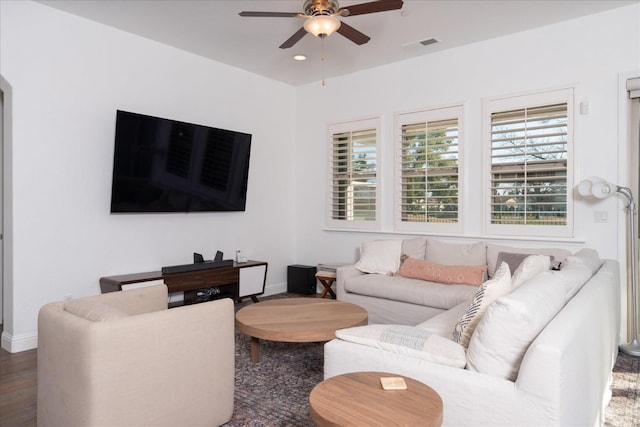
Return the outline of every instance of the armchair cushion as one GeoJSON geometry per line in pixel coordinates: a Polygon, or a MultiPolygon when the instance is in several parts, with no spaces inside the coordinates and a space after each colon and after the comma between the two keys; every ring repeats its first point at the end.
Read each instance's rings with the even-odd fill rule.
{"type": "Polygon", "coordinates": [[[65,311],[87,320],[94,322],[100,322],[128,317],[127,313],[116,307],[103,303],[92,301],[85,301],[81,299],[77,299],[66,302],[64,306],[65,311]]]}

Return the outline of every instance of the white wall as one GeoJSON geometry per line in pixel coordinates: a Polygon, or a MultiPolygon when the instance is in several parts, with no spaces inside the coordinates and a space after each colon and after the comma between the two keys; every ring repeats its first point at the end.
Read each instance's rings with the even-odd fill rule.
{"type": "MultiPolygon", "coordinates": [[[[619,96],[627,96],[619,91],[618,75],[640,69],[640,6],[636,5],[413,59],[351,75],[329,79],[324,87],[317,83],[304,86],[297,91],[298,107],[297,130],[301,147],[299,151],[296,195],[297,217],[306,219],[298,223],[296,240],[314,244],[298,244],[298,262],[311,264],[320,261],[355,261],[361,241],[398,237],[391,234],[373,234],[329,231],[325,230],[325,205],[327,123],[381,115],[383,122],[383,162],[393,162],[393,113],[454,103],[464,103],[467,142],[464,169],[465,200],[464,235],[474,238],[493,238],[483,235],[482,213],[482,140],[482,98],[575,84],[575,104],[589,100],[592,111],[587,115],[576,114],[575,141],[577,159],[575,182],[596,174],[610,181],[624,183],[626,178],[623,147],[626,143],[625,136],[618,133],[619,108],[619,96]],[[318,159],[310,164],[308,159],[318,159]]],[[[556,245],[574,250],[586,245],[597,248],[603,258],[624,259],[625,240],[624,225],[626,220],[623,200],[613,197],[593,205],[578,200],[575,207],[575,239],[524,243],[527,245],[556,245]],[[607,224],[593,223],[593,209],[606,211],[609,219],[607,224]]],[[[393,200],[387,196],[383,201],[383,221],[388,232],[393,228],[393,200]]],[[[387,166],[382,172],[382,185],[387,188],[393,187],[393,170],[387,166]]],[[[454,240],[456,236],[442,236],[454,240]]]]}
{"type": "Polygon", "coordinates": [[[270,262],[267,285],[273,292],[286,290],[286,265],[294,261],[294,194],[290,193],[294,145],[295,88],[34,3],[2,1],[0,5],[0,73],[12,90],[12,135],[10,143],[13,167],[10,185],[13,189],[12,214],[12,242],[6,242],[13,257],[12,298],[4,320],[3,347],[15,351],[36,346],[37,312],[43,304],[71,295],[75,297],[99,293],[99,276],[158,270],[162,266],[192,262],[194,250],[212,258],[218,248],[231,258],[238,247],[250,258],[270,262]],[[217,127],[253,133],[246,212],[137,215],[109,215],[116,108],[217,127]]]}

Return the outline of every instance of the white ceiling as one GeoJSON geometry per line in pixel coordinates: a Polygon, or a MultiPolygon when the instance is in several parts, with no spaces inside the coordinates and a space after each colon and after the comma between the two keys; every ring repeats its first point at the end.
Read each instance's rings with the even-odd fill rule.
{"type": "MultiPolygon", "coordinates": [[[[278,47],[302,26],[304,20],[300,18],[267,18],[239,17],[239,11],[301,12],[304,0],[159,0],[44,0],[40,3],[80,16],[242,69],[296,86],[321,80],[323,75],[321,62],[322,40],[308,34],[292,48],[283,50],[278,47]],[[294,54],[304,54],[308,58],[305,62],[293,61],[294,54]]],[[[341,18],[345,22],[372,38],[368,43],[358,46],[337,33],[325,39],[324,75],[327,79],[373,67],[530,29],[635,3],[640,0],[616,1],[612,0],[526,1],[487,1],[479,0],[455,1],[405,0],[403,8],[399,10],[341,18]],[[437,44],[425,46],[417,42],[432,38],[439,40],[437,44]]],[[[340,1],[341,7],[368,2],[368,0],[340,1]]]]}

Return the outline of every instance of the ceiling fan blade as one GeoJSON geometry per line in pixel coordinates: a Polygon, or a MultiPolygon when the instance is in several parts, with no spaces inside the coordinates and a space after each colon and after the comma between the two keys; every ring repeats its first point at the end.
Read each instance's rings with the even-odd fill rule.
{"type": "Polygon", "coordinates": [[[284,49],[290,48],[294,45],[300,40],[307,34],[307,31],[303,28],[305,27],[302,27],[281,45],[280,44],[279,48],[284,49]]]}
{"type": "Polygon", "coordinates": [[[403,0],[377,0],[379,1],[374,1],[341,8],[338,12],[343,16],[350,16],[366,14],[401,9],[403,5],[403,0]]]}
{"type": "Polygon", "coordinates": [[[300,14],[296,12],[286,13],[288,12],[269,12],[249,11],[244,11],[239,13],[240,16],[247,17],[296,17],[300,14]]]}
{"type": "Polygon", "coordinates": [[[362,33],[344,22],[341,22],[341,24],[337,31],[339,33],[343,36],[355,43],[355,44],[360,45],[367,43],[370,39],[370,37],[362,33]]]}

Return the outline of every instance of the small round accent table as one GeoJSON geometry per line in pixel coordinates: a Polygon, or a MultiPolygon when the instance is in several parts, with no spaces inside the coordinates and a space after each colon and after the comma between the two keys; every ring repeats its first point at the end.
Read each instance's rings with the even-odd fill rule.
{"type": "Polygon", "coordinates": [[[419,426],[428,427],[441,425],[443,417],[443,401],[433,389],[422,383],[403,376],[407,390],[382,390],[380,377],[396,377],[400,375],[380,372],[355,372],[332,377],[315,386],[309,396],[311,418],[319,427],[330,426],[419,426]]]}

